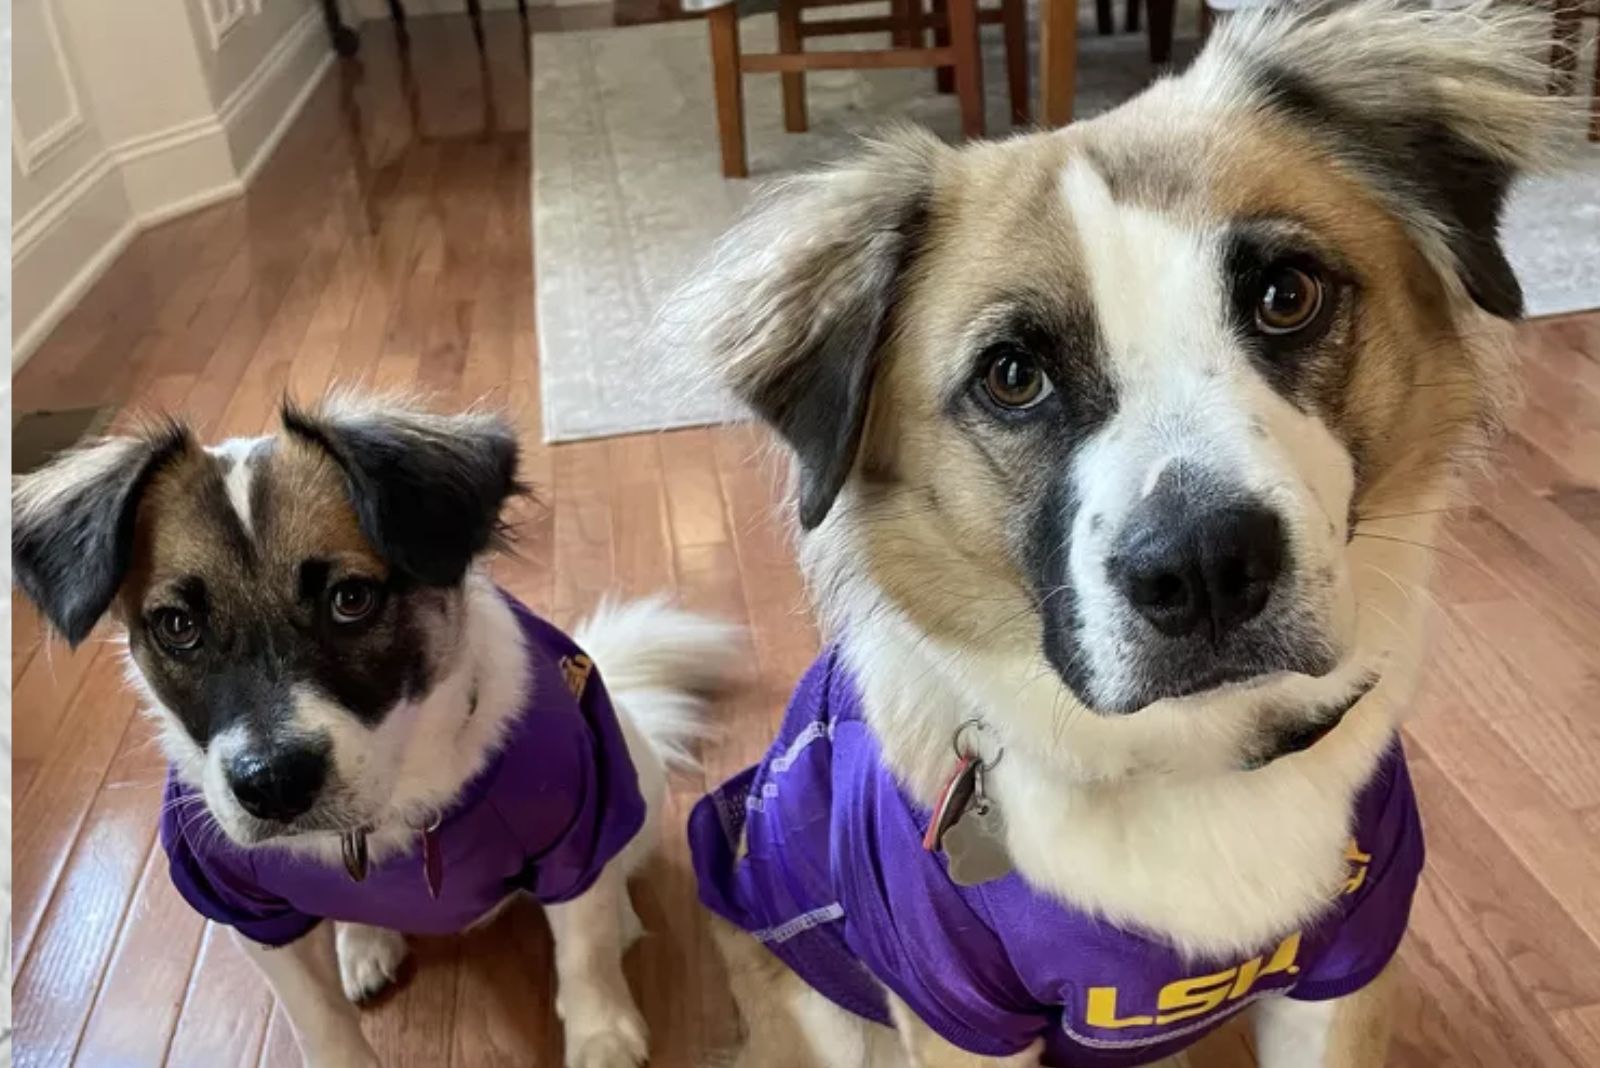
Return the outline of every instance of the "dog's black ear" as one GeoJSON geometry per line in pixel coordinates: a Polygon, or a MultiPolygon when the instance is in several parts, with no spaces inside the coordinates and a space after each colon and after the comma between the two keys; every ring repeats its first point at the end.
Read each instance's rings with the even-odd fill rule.
{"type": "Polygon", "coordinates": [[[437,415],[383,402],[342,397],[308,412],[287,401],[281,414],[286,431],[325,450],[342,469],[362,531],[393,568],[426,586],[451,586],[460,582],[474,558],[494,546],[501,532],[501,513],[506,500],[521,489],[516,477],[518,449],[515,433],[505,419],[491,414],[437,415]]]}
{"type": "Polygon", "coordinates": [[[76,647],[110,607],[130,564],[139,502],[145,486],[162,465],[192,446],[189,434],[184,426],[170,423],[139,437],[111,437],[61,455],[38,471],[18,478],[13,485],[12,553],[16,582],[58,632],[76,647]]]}
{"type": "Polygon", "coordinates": [[[720,243],[704,265],[667,306],[658,321],[670,346],[708,364],[729,387],[783,438],[795,457],[799,521],[807,531],[825,519],[853,466],[866,418],[871,385],[903,272],[913,254],[926,213],[935,164],[945,147],[929,134],[906,131],[870,148],[859,160],[784,183],[763,198],[720,243]]]}
{"type": "Polygon", "coordinates": [[[1549,13],[1525,5],[1476,3],[1463,8],[1409,6],[1387,0],[1345,4],[1282,5],[1249,13],[1225,28],[1198,67],[1244,72],[1254,96],[1269,110],[1284,115],[1372,189],[1400,221],[1442,277],[1455,279],[1472,302],[1496,317],[1515,320],[1523,313],[1523,295],[1498,238],[1503,208],[1514,179],[1549,156],[1572,109],[1546,92],[1549,13]]]}

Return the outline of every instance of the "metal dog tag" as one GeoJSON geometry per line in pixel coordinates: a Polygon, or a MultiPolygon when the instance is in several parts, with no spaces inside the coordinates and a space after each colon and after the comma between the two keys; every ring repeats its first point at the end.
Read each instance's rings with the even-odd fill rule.
{"type": "Polygon", "coordinates": [[[963,886],[974,886],[1002,878],[1014,869],[1005,842],[1005,823],[998,806],[979,794],[944,834],[941,843],[948,860],[948,872],[952,881],[963,886]]]}

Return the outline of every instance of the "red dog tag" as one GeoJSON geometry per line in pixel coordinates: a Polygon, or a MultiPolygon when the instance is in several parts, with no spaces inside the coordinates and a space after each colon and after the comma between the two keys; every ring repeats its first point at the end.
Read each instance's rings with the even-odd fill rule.
{"type": "Polygon", "coordinates": [[[979,762],[971,756],[961,756],[956,768],[942,790],[923,840],[924,849],[931,852],[939,850],[945,833],[964,813],[974,794],[979,767],[979,762]]]}

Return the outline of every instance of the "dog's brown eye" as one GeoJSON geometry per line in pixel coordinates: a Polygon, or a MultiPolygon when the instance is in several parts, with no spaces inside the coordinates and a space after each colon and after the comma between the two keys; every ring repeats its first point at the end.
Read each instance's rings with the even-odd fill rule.
{"type": "Polygon", "coordinates": [[[1027,409],[1036,406],[1053,392],[1053,386],[1049,378],[1028,353],[1019,349],[1007,348],[994,355],[989,364],[984,381],[985,390],[995,404],[1007,409],[1027,409]]]}
{"type": "Polygon", "coordinates": [[[201,635],[200,628],[196,619],[189,612],[179,609],[165,608],[155,611],[152,621],[152,628],[159,643],[167,649],[176,652],[187,652],[199,646],[201,635]]]}
{"type": "Polygon", "coordinates": [[[335,585],[330,596],[330,610],[335,623],[347,624],[357,622],[367,617],[376,607],[378,600],[377,587],[370,582],[363,580],[346,580],[335,585]]]}
{"type": "Polygon", "coordinates": [[[1293,333],[1306,327],[1316,319],[1323,305],[1323,287],[1320,279],[1305,269],[1287,264],[1273,264],[1264,273],[1255,313],[1256,324],[1267,335],[1283,335],[1293,333]]]}

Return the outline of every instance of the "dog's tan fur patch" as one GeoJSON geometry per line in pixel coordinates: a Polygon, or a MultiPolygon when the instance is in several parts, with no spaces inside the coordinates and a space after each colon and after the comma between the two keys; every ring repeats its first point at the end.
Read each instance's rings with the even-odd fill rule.
{"type": "Polygon", "coordinates": [[[260,438],[246,456],[219,455],[192,446],[155,472],[138,507],[132,562],[118,599],[124,618],[148,609],[151,596],[159,597],[166,585],[189,576],[203,576],[216,612],[262,612],[270,599],[276,612],[298,600],[299,565],[312,559],[337,563],[341,571],[383,581],[389,568],[361,530],[340,469],[322,449],[293,437],[260,438]],[[229,497],[225,480],[244,464],[246,493],[264,506],[247,523],[229,497]]]}

